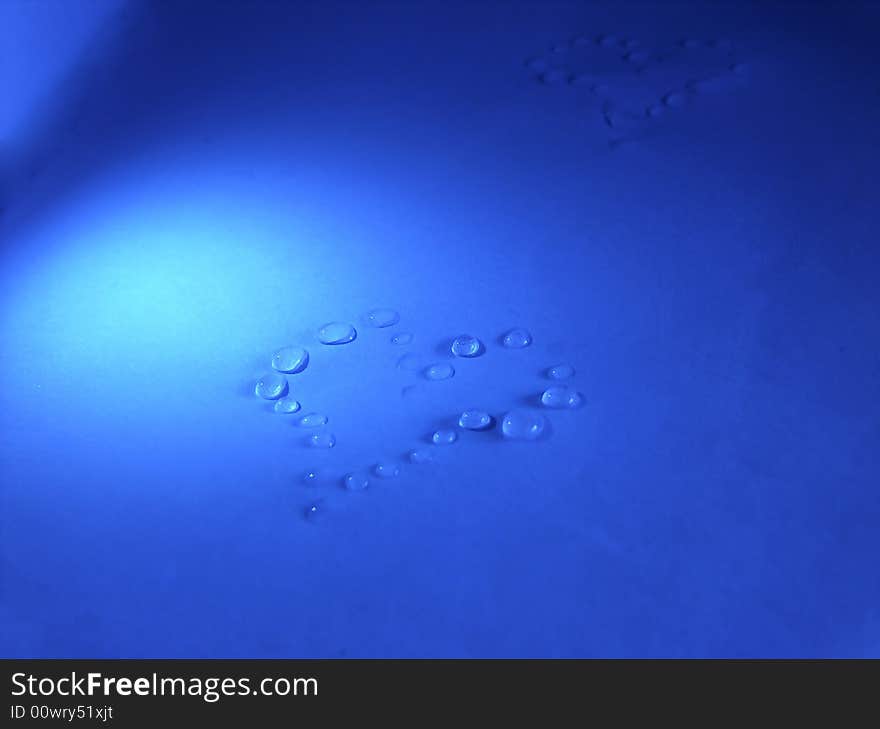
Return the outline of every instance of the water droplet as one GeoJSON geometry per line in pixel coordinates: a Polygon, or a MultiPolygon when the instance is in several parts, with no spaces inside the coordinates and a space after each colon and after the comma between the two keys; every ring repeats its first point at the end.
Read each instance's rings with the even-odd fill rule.
{"type": "Polygon", "coordinates": [[[301,417],[297,423],[301,427],[309,428],[320,427],[327,424],[328,420],[328,417],[320,413],[311,412],[301,417]]]}
{"type": "Polygon", "coordinates": [[[582,401],[582,396],[575,390],[569,387],[562,385],[555,385],[547,388],[541,396],[541,401],[544,406],[550,408],[571,409],[579,407],[582,401]]]}
{"type": "Polygon", "coordinates": [[[317,484],[319,480],[319,476],[317,472],[313,470],[311,470],[304,473],[301,479],[303,483],[309,486],[313,486],[317,484]]]}
{"type": "Polygon", "coordinates": [[[437,445],[449,445],[455,442],[458,436],[455,430],[449,429],[442,429],[435,432],[432,436],[433,443],[437,445]]]}
{"type": "Polygon", "coordinates": [[[451,350],[454,355],[465,358],[471,358],[479,356],[483,354],[485,349],[481,341],[476,337],[466,334],[462,334],[454,339],[451,346],[451,350]]]}
{"type": "Polygon", "coordinates": [[[460,427],[470,430],[485,430],[491,427],[493,419],[487,412],[479,410],[472,409],[470,410],[465,410],[461,415],[458,422],[460,427]]]}
{"type": "Polygon", "coordinates": [[[528,410],[514,410],[505,414],[502,420],[502,434],[509,439],[526,440],[537,440],[545,430],[546,422],[545,418],[541,415],[528,410]]]}
{"type": "Polygon", "coordinates": [[[561,363],[550,367],[547,371],[547,376],[549,379],[560,380],[567,379],[571,377],[576,373],[573,367],[566,363],[561,363]]]}
{"type": "Polygon", "coordinates": [[[343,481],[345,488],[351,491],[361,491],[366,489],[369,485],[369,480],[366,475],[353,473],[345,476],[343,481]]]}
{"type": "Polygon", "coordinates": [[[286,379],[281,375],[274,373],[268,373],[261,377],[256,383],[255,392],[257,396],[269,400],[276,400],[287,394],[288,390],[288,384],[286,379]]]}
{"type": "Polygon", "coordinates": [[[420,465],[432,462],[434,460],[433,453],[430,449],[424,448],[422,449],[416,449],[412,450],[408,453],[408,457],[411,463],[420,465]]]}
{"type": "Polygon", "coordinates": [[[436,381],[448,379],[454,376],[455,371],[452,365],[448,363],[436,363],[427,367],[424,372],[425,379],[436,381]]]}
{"type": "Polygon", "coordinates": [[[289,396],[285,396],[275,401],[274,408],[275,412],[281,414],[290,414],[295,413],[300,410],[300,403],[295,399],[289,396]]]}
{"type": "Polygon", "coordinates": [[[273,356],[271,363],[272,367],[277,371],[291,374],[300,372],[304,370],[308,364],[309,360],[309,355],[306,349],[298,347],[285,347],[278,350],[273,356]]]}
{"type": "Polygon", "coordinates": [[[328,345],[339,345],[352,342],[356,339],[357,335],[356,329],[350,324],[342,322],[332,322],[324,325],[318,331],[318,338],[321,343],[328,345]]]}
{"type": "Polygon", "coordinates": [[[308,442],[311,447],[318,448],[323,448],[327,449],[335,447],[336,443],[336,437],[331,433],[324,432],[322,433],[317,433],[309,436],[308,442]]]}
{"type": "Polygon", "coordinates": [[[304,518],[308,521],[313,522],[319,520],[323,514],[319,502],[315,502],[306,507],[304,511],[304,518]]]}
{"type": "Polygon", "coordinates": [[[524,348],[528,346],[532,343],[532,336],[528,330],[521,328],[514,328],[506,333],[501,340],[504,347],[511,348],[524,348]]]}
{"type": "Polygon", "coordinates": [[[406,345],[410,344],[413,340],[413,334],[406,332],[397,333],[391,337],[391,343],[395,345],[406,345]]]}
{"type": "Polygon", "coordinates": [[[400,469],[398,465],[393,463],[379,463],[374,466],[373,472],[379,477],[384,478],[394,478],[398,476],[400,472],[400,469]]]}
{"type": "Polygon", "coordinates": [[[383,328],[391,326],[399,322],[399,314],[395,310],[382,308],[378,308],[370,311],[364,317],[366,323],[370,326],[379,328],[383,328]]]}

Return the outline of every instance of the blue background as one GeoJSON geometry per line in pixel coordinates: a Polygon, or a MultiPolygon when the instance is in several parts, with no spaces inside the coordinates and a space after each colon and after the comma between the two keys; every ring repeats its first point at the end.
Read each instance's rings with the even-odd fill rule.
{"type": "Polygon", "coordinates": [[[130,2],[123,0],[8,0],[0,5],[0,549],[0,652],[4,657],[880,656],[880,403],[878,201],[880,97],[877,4],[802,4],[130,2]],[[411,466],[403,455],[468,406],[499,415],[514,407],[535,408],[549,365],[570,362],[584,408],[547,414],[553,431],[540,442],[507,442],[495,432],[463,434],[430,465],[411,466]],[[309,348],[311,365],[289,383],[306,411],[324,412],[339,443],[330,452],[307,448],[303,431],[252,393],[274,350],[289,343],[309,348]],[[484,357],[454,361],[456,377],[433,383],[395,364],[405,351],[427,363],[447,360],[450,337],[467,331],[487,343],[484,357]],[[343,474],[365,471],[380,460],[399,462],[402,475],[354,494],[340,487],[343,474]],[[359,339],[339,348],[318,344],[315,330],[331,319],[355,323],[359,339]],[[401,323],[387,330],[366,327],[360,317],[377,305],[398,309],[401,323]],[[497,338],[514,325],[529,328],[535,343],[524,350],[504,350],[497,338]],[[388,342],[395,330],[415,334],[409,348],[388,342]],[[308,487],[300,476],[317,468],[321,483],[308,487]]]}

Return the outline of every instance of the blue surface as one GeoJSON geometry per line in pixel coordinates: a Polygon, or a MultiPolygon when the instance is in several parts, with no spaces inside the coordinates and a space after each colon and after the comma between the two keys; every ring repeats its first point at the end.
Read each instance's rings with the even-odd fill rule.
{"type": "Polygon", "coordinates": [[[25,2],[3,2],[4,100],[0,123],[0,548],[0,654],[6,657],[880,656],[880,300],[877,5],[438,3],[25,2]],[[308,348],[309,366],[287,380],[301,412],[282,416],[253,394],[276,349],[288,345],[308,348]],[[548,367],[568,363],[584,406],[572,410],[540,407],[548,367]],[[536,441],[507,441],[498,424],[511,408],[545,415],[550,425],[536,441]],[[465,408],[488,411],[496,427],[433,447],[432,432],[454,427],[465,408]],[[326,415],[335,448],[310,448],[296,419],[312,411],[326,415]],[[337,347],[319,344],[316,330],[331,320],[354,323],[358,339],[337,347]],[[485,343],[481,357],[452,358],[451,339],[466,332],[485,343]],[[399,311],[400,323],[376,329],[362,319],[376,307],[399,311]],[[500,338],[515,326],[532,332],[530,347],[505,349],[500,338]],[[448,361],[456,375],[432,382],[419,369],[448,361]],[[411,449],[434,449],[433,463],[409,463],[411,449]],[[371,482],[362,492],[342,487],[349,473],[371,482]]]}

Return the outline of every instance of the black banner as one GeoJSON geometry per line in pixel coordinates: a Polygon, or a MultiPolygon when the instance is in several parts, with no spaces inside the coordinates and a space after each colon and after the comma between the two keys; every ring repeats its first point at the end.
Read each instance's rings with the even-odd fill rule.
{"type": "Polygon", "coordinates": [[[803,708],[814,717],[825,708],[838,713],[856,708],[874,694],[877,662],[742,661],[342,660],[179,660],[31,661],[3,660],[6,701],[3,724],[9,726],[39,725],[190,726],[217,722],[256,727],[267,722],[323,720],[354,714],[369,717],[422,721],[433,718],[462,719],[477,710],[495,717],[531,718],[543,724],[552,716],[579,718],[581,723],[599,711],[613,711],[618,720],[629,716],[671,718],[695,712],[707,720],[737,715],[759,719],[774,710],[785,716],[803,708]]]}

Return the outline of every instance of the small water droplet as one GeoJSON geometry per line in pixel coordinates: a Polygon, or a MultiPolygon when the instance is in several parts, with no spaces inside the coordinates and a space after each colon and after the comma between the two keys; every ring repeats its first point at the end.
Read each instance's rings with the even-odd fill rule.
{"type": "Polygon", "coordinates": [[[398,476],[400,472],[400,469],[398,465],[393,463],[384,463],[379,463],[374,466],[373,471],[376,476],[383,478],[394,478],[398,476]]]}
{"type": "Polygon", "coordinates": [[[262,376],[256,383],[255,392],[257,396],[269,400],[276,400],[286,395],[288,391],[288,384],[286,379],[281,375],[274,373],[269,373],[262,376]]]}
{"type": "Polygon", "coordinates": [[[491,416],[486,411],[471,409],[463,411],[458,422],[460,427],[470,430],[485,430],[491,427],[493,420],[491,416]]]}
{"type": "Polygon", "coordinates": [[[328,345],[339,345],[352,342],[356,339],[357,335],[356,329],[350,324],[342,322],[332,322],[324,325],[318,331],[318,338],[321,343],[328,345]]]}
{"type": "Polygon", "coordinates": [[[391,326],[399,322],[399,315],[397,311],[390,309],[378,308],[370,311],[364,317],[366,323],[370,326],[378,328],[383,328],[391,326]]]}
{"type": "Polygon", "coordinates": [[[336,443],[336,437],[331,433],[323,432],[311,435],[308,439],[308,442],[311,447],[318,448],[323,448],[327,449],[335,447],[336,443]]]}
{"type": "Polygon", "coordinates": [[[413,334],[406,332],[399,332],[392,336],[390,340],[392,344],[397,345],[406,345],[410,344],[413,340],[413,334]]]}
{"type": "Polygon", "coordinates": [[[424,372],[425,379],[436,381],[444,380],[454,377],[455,371],[452,365],[447,363],[436,363],[427,367],[424,372]]]}
{"type": "Polygon", "coordinates": [[[528,347],[532,342],[532,336],[528,330],[521,328],[514,328],[506,333],[501,340],[504,347],[518,349],[528,347]]]}
{"type": "Polygon", "coordinates": [[[367,475],[351,473],[344,477],[343,481],[345,488],[351,491],[362,491],[369,487],[369,480],[367,475]]]}
{"type": "Polygon", "coordinates": [[[315,502],[306,507],[304,511],[304,516],[307,521],[314,522],[320,519],[323,514],[321,507],[320,502],[315,502]]]}
{"type": "Polygon", "coordinates": [[[451,350],[454,355],[465,358],[472,358],[480,356],[484,353],[485,349],[481,341],[472,335],[462,334],[454,339],[451,346],[451,350]]]}
{"type": "Polygon", "coordinates": [[[455,430],[449,429],[439,429],[432,436],[433,443],[437,445],[449,445],[453,443],[457,440],[458,436],[455,430]]]}
{"type": "Polygon", "coordinates": [[[281,414],[293,414],[300,410],[300,404],[296,399],[286,396],[275,401],[274,408],[275,412],[281,414]]]}
{"type": "Polygon", "coordinates": [[[566,409],[571,409],[579,407],[582,401],[582,397],[579,392],[569,387],[562,385],[554,385],[547,388],[543,393],[541,397],[541,401],[544,406],[549,408],[566,409]]]}
{"type": "Polygon", "coordinates": [[[560,380],[571,378],[575,373],[574,367],[566,363],[560,363],[547,369],[547,376],[549,379],[560,380]]]}
{"type": "Polygon", "coordinates": [[[309,486],[313,486],[317,484],[319,480],[319,475],[317,471],[311,470],[304,472],[301,479],[304,484],[309,486]]]}
{"type": "Polygon", "coordinates": [[[320,413],[312,412],[303,416],[298,420],[297,425],[300,427],[309,428],[320,427],[327,424],[328,420],[328,417],[320,413]]]}
{"type": "Polygon", "coordinates": [[[505,414],[502,420],[502,433],[506,438],[520,440],[537,440],[545,430],[546,424],[545,418],[540,414],[527,410],[512,410],[505,414]]]}
{"type": "Polygon", "coordinates": [[[278,350],[273,356],[271,364],[276,371],[292,374],[301,372],[307,367],[309,360],[309,355],[306,349],[298,347],[285,347],[278,350]]]}
{"type": "Polygon", "coordinates": [[[434,460],[433,453],[430,449],[425,448],[421,449],[413,449],[408,454],[408,458],[411,463],[420,465],[432,462],[434,460]]]}

